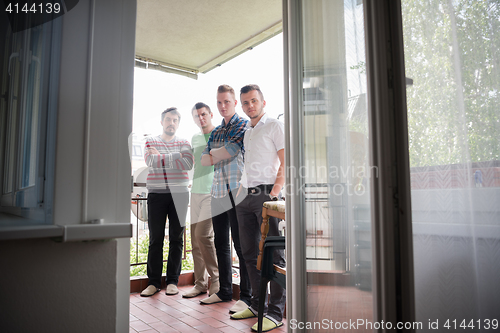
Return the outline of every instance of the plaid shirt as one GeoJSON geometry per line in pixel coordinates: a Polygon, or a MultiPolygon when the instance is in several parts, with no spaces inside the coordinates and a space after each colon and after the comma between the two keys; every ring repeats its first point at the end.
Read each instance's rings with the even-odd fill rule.
{"type": "Polygon", "coordinates": [[[217,198],[223,198],[227,193],[227,183],[231,190],[238,190],[243,169],[243,152],[244,154],[243,140],[248,121],[240,117],[235,113],[227,125],[225,124],[225,120],[213,130],[207,143],[207,146],[201,155],[209,154],[210,150],[223,147],[228,151],[232,158],[221,161],[214,165],[214,176],[211,193],[212,197],[217,198]]]}

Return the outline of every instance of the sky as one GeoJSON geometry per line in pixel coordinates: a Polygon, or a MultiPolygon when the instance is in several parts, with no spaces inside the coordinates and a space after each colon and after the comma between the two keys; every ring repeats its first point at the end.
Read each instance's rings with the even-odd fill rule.
{"type": "Polygon", "coordinates": [[[277,118],[279,114],[284,112],[283,54],[282,33],[265,42],[205,74],[199,74],[197,80],[179,75],[151,70],[135,68],[134,84],[133,123],[133,133],[141,137],[145,134],[152,135],[160,135],[162,130],[160,122],[161,112],[169,107],[177,107],[182,116],[179,128],[176,135],[190,141],[192,136],[199,131],[190,113],[193,106],[198,102],[203,102],[209,105],[214,114],[213,124],[217,126],[223,121],[218,111],[216,101],[217,87],[221,84],[228,84],[234,88],[238,101],[236,112],[241,116],[247,118],[242,109],[239,99],[239,89],[248,84],[256,84],[260,86],[266,101],[265,111],[272,117],[277,118]]]}

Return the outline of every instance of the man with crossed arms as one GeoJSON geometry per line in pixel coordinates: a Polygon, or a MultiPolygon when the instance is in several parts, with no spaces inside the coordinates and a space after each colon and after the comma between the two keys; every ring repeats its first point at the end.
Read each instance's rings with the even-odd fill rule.
{"type": "Polygon", "coordinates": [[[177,286],[182,265],[183,238],[189,199],[188,184],[189,180],[187,171],[192,169],[194,160],[190,143],[186,140],[180,138],[175,135],[179,126],[181,115],[177,108],[171,107],[161,112],[161,123],[163,131],[161,135],[146,138],[144,157],[149,170],[147,181],[148,196],[147,200],[148,208],[149,246],[147,264],[147,273],[149,280],[149,286],[141,292],[141,296],[147,297],[155,294],[160,290],[163,265],[163,246],[167,216],[169,221],[169,250],[166,274],[166,295],[175,295],[179,292],[177,286]]]}
{"type": "Polygon", "coordinates": [[[239,187],[243,164],[243,138],[248,121],[240,117],[235,110],[237,102],[233,88],[227,85],[220,85],[217,90],[217,106],[223,119],[222,123],[212,131],[206,147],[201,156],[201,165],[206,166],[214,165],[214,176],[211,193],[212,197],[211,204],[213,228],[215,236],[215,243],[219,272],[219,291],[207,298],[200,301],[201,304],[211,304],[232,301],[232,264],[229,234],[233,240],[234,247],[239,259],[240,269],[240,299],[229,309],[231,313],[241,311],[249,306],[251,295],[251,289],[244,259],[241,251],[239,229],[235,206],[236,204],[234,195],[239,187]]]}
{"type": "Polygon", "coordinates": [[[192,136],[192,141],[194,160],[194,172],[191,193],[190,215],[191,219],[191,234],[192,252],[194,267],[194,287],[182,295],[185,299],[195,297],[208,291],[210,296],[219,290],[219,274],[214,241],[214,233],[212,224],[211,203],[211,188],[214,174],[214,170],[213,166],[201,166],[201,154],[205,148],[208,140],[215,127],[212,123],[213,114],[209,106],[204,103],[200,102],[195,104],[192,110],[192,115],[195,122],[202,132],[192,136]],[[211,281],[210,289],[208,286],[208,275],[210,275],[211,281]]]}
{"type": "MultiPolygon", "coordinates": [[[[248,308],[230,315],[232,319],[243,319],[256,317],[258,313],[258,299],[260,283],[260,272],[257,268],[257,260],[261,236],[262,210],[264,201],[277,200],[285,181],[284,144],[284,124],[278,120],[269,117],[264,111],[266,103],[258,85],[248,85],[240,89],[240,98],[243,110],[251,120],[244,136],[244,168],[238,198],[248,195],[236,206],[241,247],[247,268],[252,289],[251,304],[248,308]]],[[[285,290],[277,283],[271,280],[270,287],[270,298],[266,315],[263,321],[263,333],[283,325],[282,321],[285,304],[285,290]]],[[[278,219],[271,217],[269,221],[269,236],[279,236],[278,219]]],[[[285,268],[284,250],[276,250],[274,254],[274,264],[285,268]]],[[[251,329],[257,332],[257,323],[251,329]]]]}

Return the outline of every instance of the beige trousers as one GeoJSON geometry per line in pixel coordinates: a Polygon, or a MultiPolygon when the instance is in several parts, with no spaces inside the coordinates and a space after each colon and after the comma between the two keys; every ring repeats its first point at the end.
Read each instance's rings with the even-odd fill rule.
{"type": "Polygon", "coordinates": [[[211,214],[211,194],[203,194],[191,193],[190,207],[191,225],[191,235],[192,251],[194,266],[194,270],[195,288],[203,292],[208,291],[208,274],[211,278],[211,283],[219,281],[219,276],[218,267],[214,242],[214,235],[211,214]]]}

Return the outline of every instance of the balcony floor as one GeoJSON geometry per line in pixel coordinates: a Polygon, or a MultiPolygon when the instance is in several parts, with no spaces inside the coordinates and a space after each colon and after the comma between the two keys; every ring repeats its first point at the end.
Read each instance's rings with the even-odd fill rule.
{"type": "MultiPolygon", "coordinates": [[[[179,287],[179,295],[167,296],[164,289],[152,297],[141,297],[139,293],[134,293],[130,294],[130,327],[129,332],[151,333],[156,332],[202,332],[206,333],[219,332],[251,332],[251,326],[256,323],[256,318],[241,320],[234,320],[230,319],[229,309],[236,301],[218,303],[211,305],[202,305],[198,302],[209,295],[207,294],[188,299],[182,298],[182,293],[192,288],[192,285],[188,285],[179,287]]],[[[282,332],[286,332],[286,319],[283,319],[284,326],[272,331],[277,333],[282,332]]]]}
{"type": "MultiPolygon", "coordinates": [[[[256,322],[256,318],[241,320],[230,320],[228,310],[236,301],[207,305],[200,305],[198,301],[208,296],[206,294],[190,299],[185,299],[181,296],[183,292],[190,289],[193,285],[179,286],[180,294],[173,296],[165,296],[164,290],[151,297],[140,297],[139,293],[131,293],[130,298],[130,332],[140,332],[144,333],[157,332],[202,332],[206,333],[217,332],[251,332],[251,326],[256,322]]],[[[371,292],[360,290],[352,286],[335,286],[315,285],[308,287],[308,297],[309,301],[308,310],[310,321],[319,322],[325,319],[343,323],[362,319],[373,323],[373,298],[371,292]]],[[[357,330],[345,329],[338,330],[331,328],[321,332],[353,332],[360,333],[373,331],[362,327],[357,330]]],[[[282,319],[285,325],[271,332],[286,332],[286,319],[282,319]]]]}

